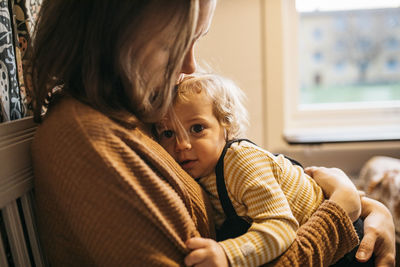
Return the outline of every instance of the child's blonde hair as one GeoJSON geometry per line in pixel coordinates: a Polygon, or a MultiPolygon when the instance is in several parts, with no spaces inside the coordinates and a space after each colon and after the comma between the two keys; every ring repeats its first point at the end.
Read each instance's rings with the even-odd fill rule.
{"type": "Polygon", "coordinates": [[[187,96],[204,92],[212,100],[213,106],[213,112],[221,126],[225,128],[227,140],[230,140],[244,137],[248,126],[248,114],[243,102],[245,96],[242,90],[231,80],[215,74],[207,73],[194,73],[196,74],[186,75],[178,85],[173,102],[175,104],[181,102],[189,101],[188,100],[187,96]]]}

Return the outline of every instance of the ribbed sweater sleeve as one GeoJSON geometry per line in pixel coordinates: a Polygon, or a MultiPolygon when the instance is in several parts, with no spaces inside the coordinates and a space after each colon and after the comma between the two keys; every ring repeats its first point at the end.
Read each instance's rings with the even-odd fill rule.
{"type": "Polygon", "coordinates": [[[297,232],[297,236],[295,241],[287,251],[276,260],[265,266],[286,267],[284,266],[298,267],[311,266],[309,267],[328,266],[336,262],[355,247],[360,242],[351,221],[344,210],[333,201],[325,200],[305,224],[301,226],[297,232]]]}

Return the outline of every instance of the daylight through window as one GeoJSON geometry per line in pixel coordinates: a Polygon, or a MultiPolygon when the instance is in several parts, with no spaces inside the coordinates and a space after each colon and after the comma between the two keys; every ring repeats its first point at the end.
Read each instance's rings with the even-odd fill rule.
{"type": "Polygon", "coordinates": [[[328,103],[400,101],[400,1],[338,1],[317,1],[297,0],[296,4],[299,15],[298,39],[299,43],[299,86],[300,90],[299,101],[301,105],[328,103]]]}

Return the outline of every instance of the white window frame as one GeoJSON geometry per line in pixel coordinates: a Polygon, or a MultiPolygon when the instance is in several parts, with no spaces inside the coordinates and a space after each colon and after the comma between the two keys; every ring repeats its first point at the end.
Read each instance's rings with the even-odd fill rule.
{"type": "MultiPolygon", "coordinates": [[[[302,106],[298,104],[299,96],[298,84],[294,88],[287,88],[285,100],[288,114],[285,127],[284,134],[287,140],[294,143],[331,142],[368,141],[391,140],[400,140],[400,101],[373,102],[333,104],[321,104],[302,106]]],[[[290,30],[293,34],[292,40],[289,40],[290,49],[298,52],[297,27],[298,14],[295,8],[295,1],[286,1],[283,12],[289,15],[282,17],[284,27],[293,29],[290,30]]],[[[296,68],[290,72],[297,74],[297,69],[298,64],[297,57],[294,57],[295,61],[288,68],[296,68]]],[[[298,77],[294,80],[298,81],[298,77]]]]}
{"type": "Polygon", "coordinates": [[[265,78],[263,82],[264,91],[264,110],[265,114],[264,131],[265,136],[264,143],[269,150],[289,154],[307,165],[337,166],[354,173],[358,172],[363,163],[374,155],[385,155],[400,158],[400,103],[385,103],[385,105],[372,104],[367,108],[361,104],[353,105],[341,105],[339,110],[336,105],[321,105],[319,109],[296,109],[298,96],[298,76],[297,37],[298,17],[294,0],[262,0],[262,20],[264,67],[265,78]]]}

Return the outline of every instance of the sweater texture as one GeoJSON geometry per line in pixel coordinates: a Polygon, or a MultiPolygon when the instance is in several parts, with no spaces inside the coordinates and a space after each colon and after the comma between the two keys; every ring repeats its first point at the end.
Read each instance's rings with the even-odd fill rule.
{"type": "MultiPolygon", "coordinates": [[[[283,253],[294,241],[298,227],[306,222],[324,200],[323,191],[312,178],[305,174],[302,167],[293,165],[290,160],[281,155],[276,156],[269,152],[245,140],[238,142],[233,142],[223,158],[223,174],[229,198],[238,216],[246,219],[251,225],[247,232],[237,237],[220,242],[227,256],[231,266],[253,267],[269,262],[283,253]]],[[[214,209],[214,220],[218,230],[226,219],[226,215],[223,210],[217,189],[216,173],[213,173],[198,180],[209,196],[214,209]]]]}
{"type": "MultiPolygon", "coordinates": [[[[44,120],[38,128],[31,149],[35,179],[35,192],[39,234],[46,257],[52,266],[184,266],[183,259],[189,252],[184,243],[187,239],[197,236],[214,238],[214,228],[210,206],[207,196],[201,188],[140,126],[121,125],[89,106],[69,97],[65,97],[49,109],[44,120]]],[[[342,256],[357,244],[358,239],[350,220],[343,210],[333,202],[325,201],[304,226],[299,228],[295,242],[291,246],[283,255],[271,264],[279,266],[322,266],[342,256]]]]}

